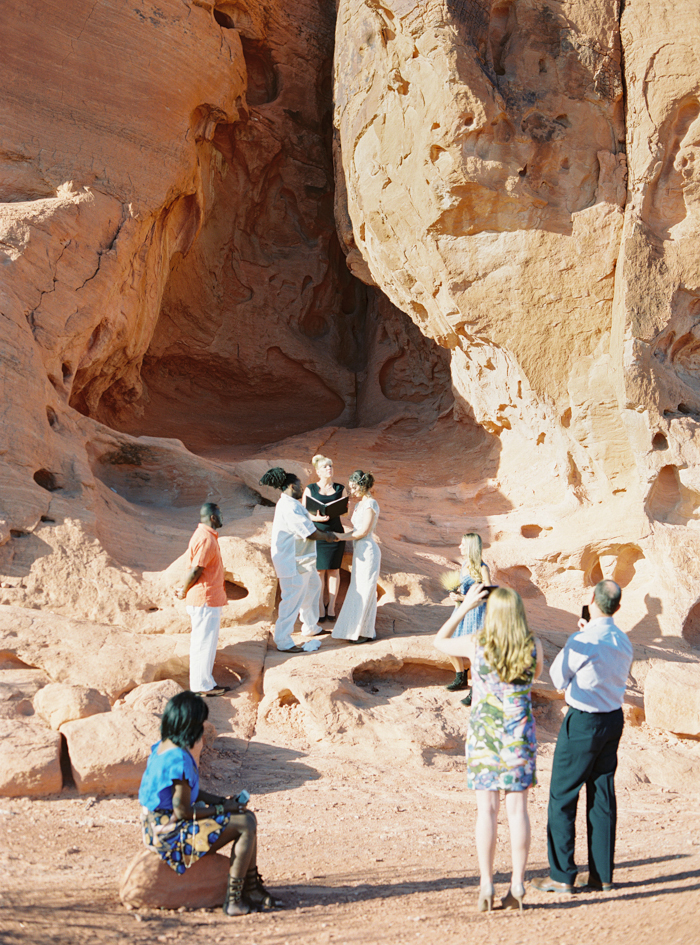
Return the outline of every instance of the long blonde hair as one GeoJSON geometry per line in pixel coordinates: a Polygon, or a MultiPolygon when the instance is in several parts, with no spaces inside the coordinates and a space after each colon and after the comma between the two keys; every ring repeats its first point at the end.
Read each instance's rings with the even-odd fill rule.
{"type": "Polygon", "coordinates": [[[485,623],[478,641],[483,648],[485,662],[497,672],[501,682],[512,683],[525,678],[534,670],[535,660],[533,655],[534,639],[529,629],[522,600],[518,593],[508,588],[499,587],[490,594],[487,601],[485,623]]]}
{"type": "Polygon", "coordinates": [[[483,547],[481,537],[476,533],[465,533],[462,537],[462,541],[467,541],[467,550],[464,563],[470,576],[478,583],[482,583],[482,571],[481,571],[483,547]]]}

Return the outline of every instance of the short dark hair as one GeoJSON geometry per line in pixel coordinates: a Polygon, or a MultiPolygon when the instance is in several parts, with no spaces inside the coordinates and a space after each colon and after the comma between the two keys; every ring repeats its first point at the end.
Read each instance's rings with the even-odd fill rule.
{"type": "Polygon", "coordinates": [[[263,485],[282,491],[292,484],[299,479],[294,473],[288,473],[281,467],[273,467],[264,474],[258,482],[263,485]]]}
{"type": "Polygon", "coordinates": [[[192,691],[184,691],[176,695],[169,700],[162,715],[160,731],[162,740],[169,740],[174,744],[184,749],[191,749],[202,736],[204,728],[204,723],[208,717],[208,707],[204,699],[192,691]]]}
{"type": "Polygon", "coordinates": [[[600,581],[595,587],[594,592],[594,599],[597,606],[604,615],[611,616],[619,609],[620,605],[622,591],[619,585],[613,581],[609,579],[600,581]]]}
{"type": "Polygon", "coordinates": [[[200,520],[203,522],[209,521],[212,516],[216,513],[220,513],[219,507],[216,503],[208,502],[202,505],[200,509],[200,520]]]}

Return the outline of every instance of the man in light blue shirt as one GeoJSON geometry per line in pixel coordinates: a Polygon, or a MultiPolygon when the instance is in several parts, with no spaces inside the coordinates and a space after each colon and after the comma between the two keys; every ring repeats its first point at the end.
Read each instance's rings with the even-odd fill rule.
{"type": "Polygon", "coordinates": [[[551,679],[557,689],[564,690],[569,709],[560,730],[554,755],[549,799],[547,835],[550,877],[533,879],[533,887],[548,892],[573,892],[577,869],[574,861],[576,808],[581,787],[586,784],[589,888],[606,891],[612,888],[616,823],[616,802],[614,784],[618,747],[623,727],[622,703],[633,655],[632,646],[627,637],[614,623],[612,616],[620,607],[621,589],[613,580],[603,580],[596,585],[590,605],[591,621],[579,620],[579,632],[572,635],[554,661],[550,670],[551,679]]]}

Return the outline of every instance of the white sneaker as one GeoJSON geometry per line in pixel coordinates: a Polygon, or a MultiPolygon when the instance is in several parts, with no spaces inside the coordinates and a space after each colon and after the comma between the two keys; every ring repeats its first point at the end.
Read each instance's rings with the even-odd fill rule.
{"type": "Polygon", "coordinates": [[[312,637],[324,632],[324,628],[319,625],[314,626],[316,627],[310,628],[303,626],[301,632],[301,636],[308,637],[312,637]]]}

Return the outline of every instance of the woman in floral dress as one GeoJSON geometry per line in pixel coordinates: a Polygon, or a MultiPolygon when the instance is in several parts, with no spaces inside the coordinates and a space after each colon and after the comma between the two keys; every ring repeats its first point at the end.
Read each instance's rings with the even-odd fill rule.
{"type": "Polygon", "coordinates": [[[478,911],[491,911],[494,897],[493,872],[500,790],[504,791],[511,838],[512,872],[510,889],[502,901],[503,909],[522,908],[524,893],[524,877],[530,843],[530,826],[527,805],[529,787],[536,783],[536,736],[531,704],[531,686],[542,670],[542,645],[530,634],[521,598],[509,588],[496,588],[488,597],[484,629],[480,634],[456,637],[454,633],[463,617],[484,600],[487,593],[482,584],[474,584],[468,589],[463,602],[438,632],[435,646],[450,656],[468,657],[472,668],[473,701],[466,744],[468,786],[476,791],[477,805],[476,840],[481,877],[478,911]]]}

